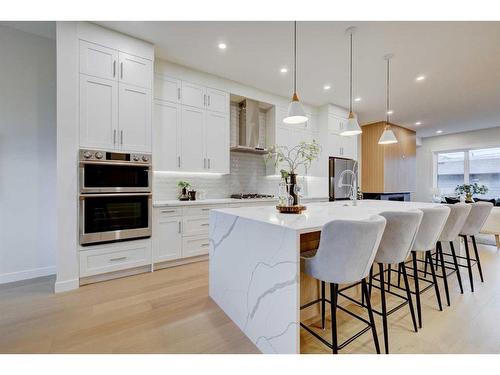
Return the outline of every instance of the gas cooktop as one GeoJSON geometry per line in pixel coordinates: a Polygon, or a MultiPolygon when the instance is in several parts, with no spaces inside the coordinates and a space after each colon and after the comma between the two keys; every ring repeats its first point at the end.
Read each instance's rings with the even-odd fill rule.
{"type": "Polygon", "coordinates": [[[237,194],[233,194],[232,193],[231,198],[236,199],[259,199],[270,198],[274,198],[274,195],[263,194],[253,193],[239,193],[237,194]]]}

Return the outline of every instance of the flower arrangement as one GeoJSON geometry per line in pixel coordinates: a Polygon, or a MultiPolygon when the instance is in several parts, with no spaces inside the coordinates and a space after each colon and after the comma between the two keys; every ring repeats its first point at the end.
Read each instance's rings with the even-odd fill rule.
{"type": "MultiPolygon", "coordinates": [[[[300,165],[304,165],[306,168],[310,166],[313,161],[318,158],[321,151],[321,146],[314,140],[311,142],[301,142],[297,145],[293,147],[275,145],[271,147],[265,159],[266,163],[274,159],[275,166],[283,162],[287,163],[289,168],[288,173],[294,175],[300,165]]],[[[281,172],[283,175],[283,170],[281,172]]]]}
{"type": "Polygon", "coordinates": [[[467,184],[457,185],[454,191],[461,195],[465,193],[467,202],[468,201],[472,201],[472,196],[478,194],[482,195],[486,193],[489,189],[484,185],[479,185],[476,183],[472,184],[467,184]]]}

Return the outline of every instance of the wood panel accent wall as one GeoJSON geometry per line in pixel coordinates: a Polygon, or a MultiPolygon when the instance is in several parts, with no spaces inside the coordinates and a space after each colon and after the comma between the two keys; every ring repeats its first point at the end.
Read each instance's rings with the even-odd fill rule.
{"type": "Polygon", "coordinates": [[[387,145],[379,145],[378,141],[385,127],[385,122],[377,122],[362,126],[363,132],[361,136],[362,158],[362,165],[361,188],[363,192],[410,192],[415,191],[416,169],[416,132],[391,123],[391,127],[399,143],[387,145]]]}

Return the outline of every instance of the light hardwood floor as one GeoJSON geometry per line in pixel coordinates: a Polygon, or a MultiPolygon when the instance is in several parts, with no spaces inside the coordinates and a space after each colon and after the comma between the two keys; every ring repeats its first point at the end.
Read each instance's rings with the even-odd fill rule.
{"type": "MultiPolygon", "coordinates": [[[[0,353],[259,353],[254,346],[208,296],[208,262],[192,264],[85,286],[75,291],[53,295],[53,278],[45,278],[0,286],[0,353]]],[[[466,273],[462,271],[465,289],[464,295],[460,295],[454,275],[450,279],[452,304],[441,312],[437,311],[433,290],[429,290],[423,297],[423,329],[416,333],[412,332],[409,314],[405,307],[389,317],[391,352],[396,353],[500,353],[500,254],[495,247],[479,245],[486,283],[480,283],[477,275],[476,292],[471,294],[466,273]]],[[[341,353],[370,353],[375,352],[369,332],[344,349],[341,353]]],[[[301,329],[301,350],[305,353],[328,353],[327,348],[301,329]]],[[[344,337],[360,326],[340,312],[340,337],[344,337]]],[[[380,320],[377,320],[381,345],[382,341],[380,320]]],[[[378,301],[374,294],[374,304],[378,301]]],[[[324,334],[329,337],[329,329],[324,334]]]]}

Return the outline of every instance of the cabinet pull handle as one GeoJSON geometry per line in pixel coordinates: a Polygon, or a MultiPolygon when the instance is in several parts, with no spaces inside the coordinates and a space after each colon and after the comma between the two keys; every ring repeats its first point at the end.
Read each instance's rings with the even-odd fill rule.
{"type": "Polygon", "coordinates": [[[178,233],[181,233],[182,230],[181,225],[181,221],[179,221],[178,224],[178,233]]]}
{"type": "Polygon", "coordinates": [[[116,142],[116,129],[114,129],[113,132],[113,143],[115,146],[116,142]]]}
{"type": "Polygon", "coordinates": [[[120,133],[120,142],[122,146],[123,144],[123,130],[121,130],[120,133]]]}
{"type": "Polygon", "coordinates": [[[180,169],[181,165],[181,158],[182,157],[178,156],[178,166],[180,169]]]}
{"type": "Polygon", "coordinates": [[[112,258],[111,257],[110,261],[113,262],[126,260],[128,258],[125,256],[122,257],[112,258]]]}
{"type": "Polygon", "coordinates": [[[202,208],[202,211],[208,211],[211,209],[209,208],[202,208]]]}
{"type": "Polygon", "coordinates": [[[123,79],[123,62],[121,62],[120,65],[120,78],[123,79]]]}
{"type": "Polygon", "coordinates": [[[177,88],[178,98],[179,101],[181,98],[181,89],[179,88],[177,88]]]}
{"type": "Polygon", "coordinates": [[[208,169],[212,168],[211,167],[211,160],[212,159],[208,158],[208,169]]]}
{"type": "Polygon", "coordinates": [[[115,78],[116,74],[116,60],[114,60],[113,63],[113,78],[115,78]]]}
{"type": "Polygon", "coordinates": [[[175,210],[162,210],[161,213],[170,213],[177,212],[175,210]]]}
{"type": "Polygon", "coordinates": [[[201,247],[208,247],[209,245],[209,243],[205,243],[201,244],[201,247]]]}
{"type": "Polygon", "coordinates": [[[206,169],[206,158],[204,158],[204,169],[206,169]]]}
{"type": "Polygon", "coordinates": [[[210,106],[210,95],[208,95],[208,106],[210,106]]]}
{"type": "Polygon", "coordinates": [[[204,94],[204,106],[206,106],[206,94],[204,94]]]}

